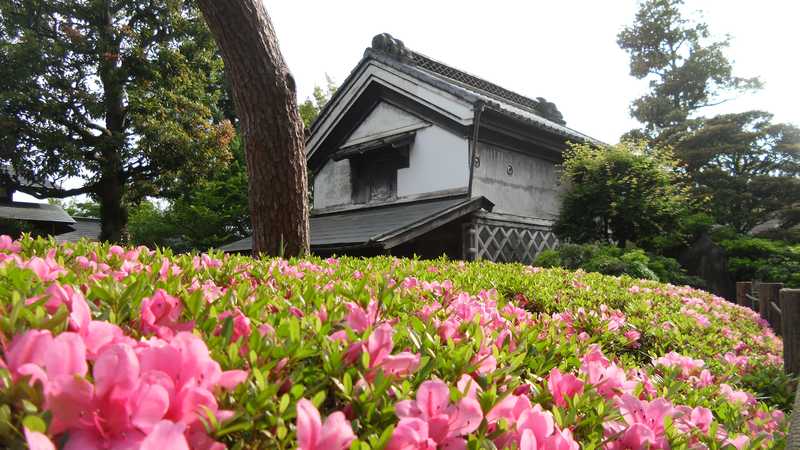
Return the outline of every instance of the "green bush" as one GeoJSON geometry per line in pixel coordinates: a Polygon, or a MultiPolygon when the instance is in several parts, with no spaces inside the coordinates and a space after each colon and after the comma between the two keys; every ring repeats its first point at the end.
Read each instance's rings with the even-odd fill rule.
{"type": "Polygon", "coordinates": [[[562,168],[562,182],[566,188],[560,213],[554,228],[559,237],[578,243],[603,242],[625,244],[629,242],[648,249],[660,249],[685,239],[684,232],[681,222],[690,212],[691,203],[686,184],[676,169],[677,162],[668,148],[647,148],[642,144],[627,142],[600,148],[589,145],[574,145],[566,152],[562,168]]]}
{"type": "Polygon", "coordinates": [[[713,237],[726,251],[729,258],[728,265],[734,280],[757,280],[771,282],[781,282],[790,287],[800,287],[800,245],[792,245],[788,242],[735,234],[726,229],[716,230],[713,237]]]}
{"type": "Polygon", "coordinates": [[[559,267],[572,270],[581,269],[586,271],[618,276],[625,275],[635,278],[652,280],[672,283],[678,285],[702,286],[703,282],[699,278],[688,276],[685,271],[675,259],[647,253],[640,249],[633,248],[623,249],[607,244],[598,243],[594,244],[563,244],[555,250],[545,250],[538,255],[532,264],[542,267],[559,267]]]}

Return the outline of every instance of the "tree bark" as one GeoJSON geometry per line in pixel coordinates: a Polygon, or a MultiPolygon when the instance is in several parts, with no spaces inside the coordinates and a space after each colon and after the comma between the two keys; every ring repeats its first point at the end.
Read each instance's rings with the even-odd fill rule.
{"type": "Polygon", "coordinates": [[[97,196],[100,204],[101,226],[101,233],[98,240],[119,243],[127,243],[128,239],[127,232],[127,226],[128,218],[127,209],[123,203],[123,183],[113,174],[104,174],[98,185],[97,196]]]}
{"type": "Polygon", "coordinates": [[[253,229],[253,254],[296,256],[308,253],[309,237],[306,163],[304,145],[303,125],[298,112],[294,81],[279,50],[277,38],[263,0],[199,0],[199,6],[220,48],[225,66],[232,83],[234,102],[239,118],[245,146],[248,180],[249,204],[253,229]]]}

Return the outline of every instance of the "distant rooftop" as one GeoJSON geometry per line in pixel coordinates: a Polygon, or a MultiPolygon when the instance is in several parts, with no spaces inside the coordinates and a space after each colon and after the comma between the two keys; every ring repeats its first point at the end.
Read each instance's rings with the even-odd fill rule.
{"type": "Polygon", "coordinates": [[[60,206],[43,203],[11,202],[0,202],[0,218],[38,222],[48,222],[68,224],[74,224],[75,222],[60,206]]]}
{"type": "Polygon", "coordinates": [[[101,230],[101,220],[97,218],[77,217],[73,217],[76,223],[69,225],[74,230],[54,236],[57,242],[76,242],[84,238],[93,241],[98,241],[101,230]]]}

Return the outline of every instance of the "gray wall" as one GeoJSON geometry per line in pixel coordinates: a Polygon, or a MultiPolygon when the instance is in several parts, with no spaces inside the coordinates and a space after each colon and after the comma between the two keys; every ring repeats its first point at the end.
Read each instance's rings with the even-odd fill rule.
{"type": "Polygon", "coordinates": [[[351,173],[349,160],[344,160],[338,161],[329,160],[317,174],[314,180],[314,200],[313,208],[318,209],[347,204],[351,203],[351,173]]]}
{"type": "Polygon", "coordinates": [[[478,146],[477,154],[480,159],[480,166],[474,169],[472,196],[484,196],[495,204],[493,212],[498,213],[553,220],[557,218],[560,206],[560,187],[555,163],[533,156],[480,142],[478,146]],[[507,168],[509,164],[513,167],[513,175],[507,175],[507,168]]]}

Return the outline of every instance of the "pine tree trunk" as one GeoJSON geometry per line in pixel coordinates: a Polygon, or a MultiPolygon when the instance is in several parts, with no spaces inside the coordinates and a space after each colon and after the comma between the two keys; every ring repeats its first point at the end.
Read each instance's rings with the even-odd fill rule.
{"type": "Polygon", "coordinates": [[[247,162],[249,204],[253,229],[253,254],[260,254],[293,256],[308,253],[309,237],[306,166],[303,127],[298,112],[294,81],[282,57],[274,30],[262,0],[199,0],[199,6],[221,50],[226,71],[232,82],[234,100],[243,135],[247,162]]]}

